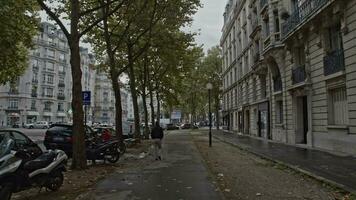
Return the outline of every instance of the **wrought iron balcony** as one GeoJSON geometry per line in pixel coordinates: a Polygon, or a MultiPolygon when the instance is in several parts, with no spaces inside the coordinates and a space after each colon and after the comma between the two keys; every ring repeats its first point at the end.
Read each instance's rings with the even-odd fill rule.
{"type": "Polygon", "coordinates": [[[299,6],[295,6],[295,10],[289,17],[286,21],[286,22],[282,24],[282,37],[285,38],[290,33],[300,24],[306,20],[313,14],[317,12],[322,7],[327,4],[330,0],[305,0],[304,3],[299,6]]]}
{"type": "Polygon", "coordinates": [[[65,83],[60,83],[62,82],[58,83],[58,87],[65,87],[65,83]]]}
{"type": "Polygon", "coordinates": [[[293,84],[295,84],[300,83],[305,81],[306,77],[306,75],[305,66],[303,65],[304,66],[300,66],[296,68],[292,69],[292,80],[293,84]]]}
{"type": "Polygon", "coordinates": [[[343,50],[336,50],[332,52],[327,54],[324,58],[324,75],[327,76],[341,71],[345,70],[344,54],[343,50]]]}
{"type": "Polygon", "coordinates": [[[281,76],[280,76],[273,78],[273,84],[274,92],[281,91],[282,91],[282,81],[281,76]]]}
{"type": "Polygon", "coordinates": [[[38,84],[38,80],[37,79],[33,79],[32,82],[34,84],[38,84]]]}
{"type": "Polygon", "coordinates": [[[39,95],[35,92],[32,92],[31,95],[31,97],[37,97],[39,95]]]}
{"type": "Polygon", "coordinates": [[[65,96],[63,95],[58,95],[57,99],[58,97],[58,100],[65,100],[65,96]]]}

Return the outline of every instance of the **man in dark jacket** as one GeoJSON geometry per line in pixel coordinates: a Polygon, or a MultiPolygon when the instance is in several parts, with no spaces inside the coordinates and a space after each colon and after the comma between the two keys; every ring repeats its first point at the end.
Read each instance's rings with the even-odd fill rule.
{"type": "Polygon", "coordinates": [[[153,139],[154,143],[154,149],[155,158],[156,160],[160,160],[162,159],[161,157],[162,141],[164,134],[163,135],[163,130],[160,126],[158,122],[156,122],[155,127],[152,129],[151,134],[151,138],[153,139]]]}

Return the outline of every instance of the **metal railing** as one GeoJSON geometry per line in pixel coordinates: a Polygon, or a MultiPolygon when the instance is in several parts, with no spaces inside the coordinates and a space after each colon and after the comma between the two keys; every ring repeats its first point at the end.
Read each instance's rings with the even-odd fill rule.
{"type": "Polygon", "coordinates": [[[63,95],[58,95],[57,99],[60,100],[65,100],[65,96],[63,95]]]}
{"type": "Polygon", "coordinates": [[[280,76],[273,78],[273,86],[274,92],[281,91],[282,91],[282,81],[281,76],[280,76]]]}
{"type": "Polygon", "coordinates": [[[62,82],[58,83],[58,87],[65,87],[65,83],[60,83],[62,82]]]}
{"type": "Polygon", "coordinates": [[[324,58],[324,75],[326,76],[345,70],[344,53],[342,49],[338,50],[336,50],[332,52],[327,54],[324,58]]]}
{"type": "Polygon", "coordinates": [[[297,67],[293,69],[292,70],[292,80],[293,84],[295,84],[300,83],[305,81],[306,77],[305,65],[304,67],[304,65],[302,66],[297,67]]]}
{"type": "Polygon", "coordinates": [[[299,6],[295,6],[295,10],[294,11],[289,17],[286,21],[286,22],[282,24],[282,37],[285,38],[291,32],[300,24],[304,21],[311,15],[318,11],[321,7],[328,3],[331,0],[306,0],[304,3],[299,6]]]}
{"type": "Polygon", "coordinates": [[[32,92],[31,95],[31,97],[37,97],[39,95],[35,92],[32,92]]]}

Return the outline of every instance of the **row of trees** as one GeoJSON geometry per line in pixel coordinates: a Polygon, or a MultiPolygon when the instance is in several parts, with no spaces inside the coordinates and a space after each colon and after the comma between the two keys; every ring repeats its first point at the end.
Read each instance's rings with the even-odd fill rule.
{"type": "MultiPolygon", "coordinates": [[[[6,62],[12,56],[1,52],[1,58],[0,83],[11,81],[15,74],[18,75],[25,70],[27,50],[32,44],[32,38],[36,32],[37,13],[39,9],[44,10],[53,21],[60,27],[67,38],[70,49],[70,60],[73,83],[72,91],[73,127],[73,157],[72,168],[77,169],[86,168],[86,161],[84,137],[83,110],[81,95],[82,87],[81,83],[82,73],[80,63],[79,43],[82,41],[89,42],[93,48],[98,62],[98,69],[107,72],[111,80],[115,96],[116,120],[116,134],[119,140],[122,141],[122,113],[119,77],[124,74],[128,74],[134,109],[135,127],[135,137],[141,140],[138,98],[142,98],[145,123],[144,135],[148,139],[148,108],[152,114],[152,123],[154,123],[154,116],[158,116],[156,120],[159,121],[160,111],[160,105],[170,110],[177,107],[183,107],[185,111],[195,116],[206,108],[206,95],[200,87],[208,82],[214,83],[216,102],[218,102],[218,93],[220,82],[219,68],[221,63],[220,58],[220,49],[216,47],[209,51],[205,58],[201,47],[197,47],[194,42],[194,33],[183,32],[181,29],[191,23],[192,17],[200,6],[200,0],[177,0],[173,1],[161,0],[99,0],[95,1],[87,0],[37,0],[36,4],[32,3],[16,1],[5,6],[0,6],[10,15],[18,15],[16,24],[9,24],[2,27],[9,36],[4,40],[1,36],[1,44],[14,40],[10,35],[13,31],[22,36],[16,39],[17,44],[12,51],[18,51],[23,55],[24,59],[18,61],[17,65],[6,62]],[[158,110],[154,111],[153,98],[157,98],[158,110]],[[21,10],[21,12],[10,12],[14,9],[21,10]],[[151,103],[147,109],[147,102],[151,103]],[[16,70],[12,66],[18,66],[16,70]],[[70,22],[67,27],[66,21],[70,22]],[[164,105],[159,104],[164,101],[164,105]]],[[[1,21],[5,20],[6,15],[0,15],[1,21]]]]}

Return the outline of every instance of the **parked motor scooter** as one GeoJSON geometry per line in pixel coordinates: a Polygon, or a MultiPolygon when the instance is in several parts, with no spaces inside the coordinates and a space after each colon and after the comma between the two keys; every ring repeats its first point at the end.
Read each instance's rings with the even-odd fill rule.
{"type": "Polygon", "coordinates": [[[37,158],[31,160],[29,154],[25,149],[17,151],[13,151],[14,141],[9,138],[5,138],[0,144],[0,200],[10,200],[12,193],[18,192],[35,187],[45,188],[52,191],[58,190],[63,185],[63,172],[66,171],[65,166],[68,157],[63,151],[59,150],[49,151],[44,153],[37,158]]]}
{"type": "Polygon", "coordinates": [[[86,149],[87,159],[92,161],[95,162],[95,160],[101,160],[108,161],[111,163],[115,163],[119,160],[120,156],[119,143],[117,140],[110,140],[108,141],[99,141],[101,142],[95,141],[90,141],[89,144],[86,149]]]}

